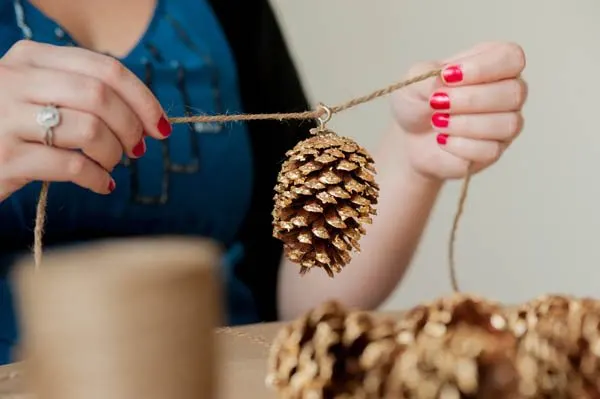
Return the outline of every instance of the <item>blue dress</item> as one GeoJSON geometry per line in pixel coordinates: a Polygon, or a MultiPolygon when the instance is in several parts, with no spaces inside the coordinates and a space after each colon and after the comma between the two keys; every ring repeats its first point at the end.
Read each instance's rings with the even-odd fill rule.
{"type": "MultiPolygon", "coordinates": [[[[253,185],[256,177],[254,156],[247,126],[243,122],[223,125],[201,124],[175,125],[172,136],[166,141],[147,140],[147,154],[137,161],[125,159],[113,173],[117,188],[111,195],[100,196],[68,183],[51,184],[45,243],[48,247],[69,245],[101,238],[169,234],[208,236],[222,243],[227,249],[223,262],[223,282],[226,288],[227,315],[229,324],[252,323],[260,320],[251,290],[236,275],[235,269],[245,256],[245,248],[238,233],[251,208],[253,185]]],[[[152,20],[138,44],[121,61],[149,86],[170,115],[179,116],[188,112],[217,113],[232,113],[244,111],[242,104],[234,56],[210,4],[205,0],[159,0],[152,20]]],[[[36,200],[40,189],[40,183],[31,183],[0,204],[0,360],[1,364],[11,361],[11,348],[18,340],[18,318],[13,309],[11,289],[7,276],[15,257],[26,255],[31,243],[36,200]]],[[[5,1],[0,6],[0,54],[4,54],[16,41],[25,38],[58,45],[77,45],[61,27],[25,0],[5,1]]]]}

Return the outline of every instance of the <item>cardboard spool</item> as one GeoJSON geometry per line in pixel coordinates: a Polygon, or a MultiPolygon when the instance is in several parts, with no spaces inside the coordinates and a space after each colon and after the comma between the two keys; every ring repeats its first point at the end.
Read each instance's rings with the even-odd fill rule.
{"type": "Polygon", "coordinates": [[[17,265],[15,276],[17,305],[21,319],[23,341],[21,347],[27,393],[38,399],[163,399],[170,398],[185,399],[214,398],[217,385],[216,345],[213,330],[221,321],[220,291],[215,270],[220,261],[220,249],[211,242],[197,239],[155,238],[103,242],[72,249],[48,253],[39,269],[28,263],[17,265]]]}

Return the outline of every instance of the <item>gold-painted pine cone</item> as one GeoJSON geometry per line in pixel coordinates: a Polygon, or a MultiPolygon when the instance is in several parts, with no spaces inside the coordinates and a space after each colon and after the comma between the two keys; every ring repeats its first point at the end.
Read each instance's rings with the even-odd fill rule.
{"type": "Polygon", "coordinates": [[[600,300],[553,295],[542,296],[517,307],[505,307],[486,299],[464,294],[456,294],[417,306],[407,312],[397,322],[377,320],[365,313],[347,311],[335,302],[326,303],[281,330],[270,353],[268,380],[281,398],[377,399],[382,398],[420,399],[503,398],[528,399],[600,399],[600,300]]]}
{"type": "Polygon", "coordinates": [[[439,299],[431,303],[420,305],[406,313],[397,324],[397,341],[402,348],[386,381],[385,398],[436,399],[484,398],[488,399],[515,398],[518,390],[518,377],[513,358],[516,339],[507,329],[507,323],[502,313],[503,309],[499,304],[470,295],[457,294],[439,299]]]}
{"type": "Polygon", "coordinates": [[[398,348],[395,342],[394,323],[390,321],[375,321],[365,312],[348,312],[335,302],[327,302],[282,329],[275,339],[268,359],[267,386],[275,390],[280,398],[291,399],[329,399],[356,398],[373,399],[380,398],[380,389],[383,381],[389,373],[390,366],[398,348]]]}
{"type": "Polygon", "coordinates": [[[521,393],[528,398],[548,398],[584,399],[600,398],[600,301],[592,299],[558,295],[544,295],[507,312],[508,327],[519,340],[517,358],[517,364],[521,380],[521,393]]]}
{"type": "Polygon", "coordinates": [[[322,268],[331,278],[351,261],[351,251],[360,251],[359,239],[366,233],[364,225],[372,223],[372,216],[376,214],[375,206],[379,195],[379,187],[375,181],[375,173],[374,160],[367,151],[350,138],[339,136],[333,132],[325,130],[301,142],[285,154],[287,158],[280,171],[275,189],[273,217],[273,236],[283,241],[286,257],[301,266],[300,273],[303,274],[315,267],[322,268]]]}
{"type": "Polygon", "coordinates": [[[325,303],[282,329],[276,337],[269,356],[267,383],[281,398],[292,399],[308,398],[325,399],[359,398],[364,399],[397,398],[415,399],[492,398],[515,397],[517,377],[513,357],[516,339],[508,330],[500,306],[482,299],[468,296],[451,296],[426,305],[421,305],[406,313],[400,321],[376,320],[363,312],[349,312],[334,302],[325,303]]]}

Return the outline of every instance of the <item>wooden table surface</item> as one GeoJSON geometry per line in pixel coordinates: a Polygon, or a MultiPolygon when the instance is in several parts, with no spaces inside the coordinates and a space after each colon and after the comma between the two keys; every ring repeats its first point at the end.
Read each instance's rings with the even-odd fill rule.
{"type": "MultiPolygon", "coordinates": [[[[221,349],[220,370],[220,386],[219,399],[246,399],[250,398],[269,399],[275,398],[274,393],[265,388],[265,375],[268,350],[268,344],[275,336],[282,325],[281,323],[266,323],[223,330],[217,334],[219,345],[221,349]]],[[[0,399],[33,399],[25,391],[24,377],[21,364],[13,364],[0,367],[0,399]]],[[[396,318],[400,315],[399,311],[386,313],[376,313],[376,317],[387,317],[396,318]]]]}

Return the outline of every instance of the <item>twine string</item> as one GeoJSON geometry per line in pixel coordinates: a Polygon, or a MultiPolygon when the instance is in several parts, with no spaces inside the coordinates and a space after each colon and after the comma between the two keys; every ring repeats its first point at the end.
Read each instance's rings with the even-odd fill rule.
{"type": "Polygon", "coordinates": [[[211,115],[196,115],[184,117],[171,117],[168,119],[171,124],[194,123],[220,123],[240,121],[269,120],[276,120],[280,121],[287,120],[302,120],[315,119],[319,117],[320,112],[316,110],[308,111],[288,113],[275,113],[253,114],[233,114],[211,115]]]}
{"type": "Polygon", "coordinates": [[[49,187],[50,183],[48,182],[43,182],[37,204],[34,233],[34,263],[36,270],[41,265],[43,245],[42,240],[44,233],[46,218],[46,210],[48,198],[49,187]]]}
{"type": "MultiPolygon", "coordinates": [[[[390,85],[386,87],[372,92],[363,96],[357,97],[333,107],[327,107],[321,104],[314,110],[300,112],[286,113],[240,114],[198,115],[168,118],[171,124],[192,123],[221,123],[239,121],[268,120],[302,120],[315,119],[321,123],[325,120],[329,120],[332,115],[390,94],[395,91],[430,78],[439,76],[441,69],[436,69],[390,85]]],[[[38,268],[42,264],[44,230],[46,219],[46,210],[48,198],[49,182],[43,182],[37,204],[34,234],[34,241],[33,250],[35,267],[38,268]]],[[[456,274],[456,267],[454,258],[456,237],[459,222],[463,212],[471,176],[470,170],[466,175],[463,185],[448,244],[448,264],[452,286],[455,291],[459,291],[456,274]]],[[[222,330],[228,332],[231,330],[222,330]]]]}
{"type": "MultiPolygon", "coordinates": [[[[317,119],[328,111],[320,107],[320,109],[315,110],[291,113],[242,114],[218,115],[197,115],[182,117],[172,117],[168,119],[172,124],[189,123],[231,122],[236,121],[269,120],[300,120],[317,119]]],[[[393,84],[363,96],[355,98],[336,106],[329,107],[330,113],[335,114],[344,111],[348,109],[371,101],[405,87],[440,75],[441,69],[437,69],[393,84]]]]}
{"type": "Polygon", "coordinates": [[[245,332],[241,330],[229,327],[221,327],[216,330],[216,334],[221,335],[232,336],[238,338],[247,340],[262,347],[268,348],[271,346],[271,342],[266,338],[258,334],[253,334],[245,332]]]}
{"type": "Polygon", "coordinates": [[[463,214],[472,175],[471,169],[471,165],[468,166],[467,172],[462,185],[457,208],[455,212],[448,243],[448,264],[451,283],[451,286],[454,292],[459,293],[460,291],[458,282],[455,255],[456,241],[459,223],[463,214]]]}

